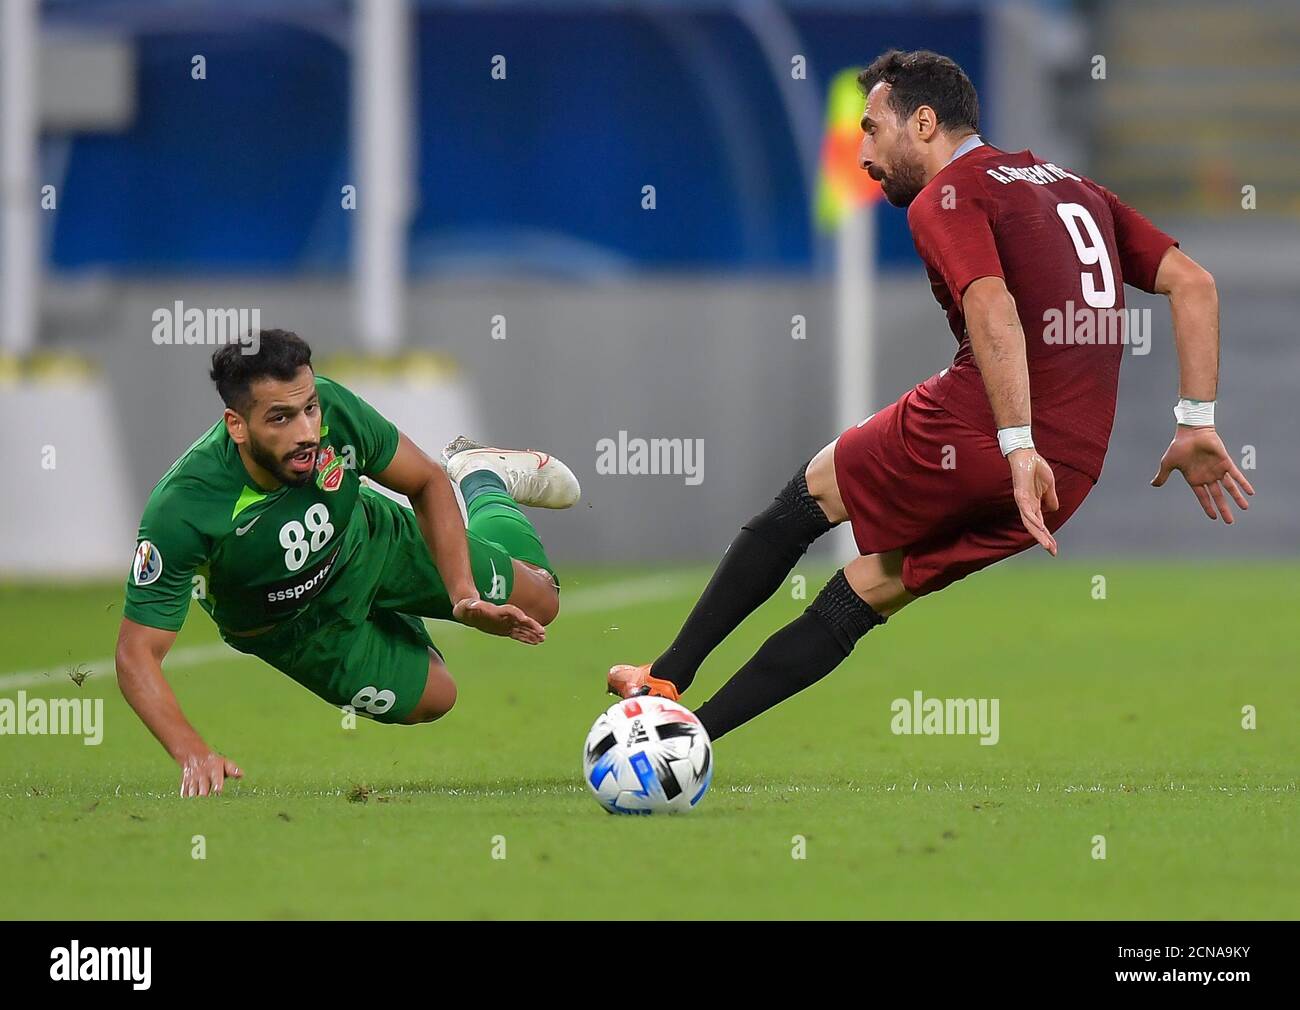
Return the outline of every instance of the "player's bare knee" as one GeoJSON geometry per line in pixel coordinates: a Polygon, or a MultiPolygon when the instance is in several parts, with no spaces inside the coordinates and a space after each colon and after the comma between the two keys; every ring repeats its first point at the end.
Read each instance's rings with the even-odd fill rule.
{"type": "Polygon", "coordinates": [[[403,721],[406,725],[414,725],[430,723],[438,720],[446,715],[454,708],[457,698],[457,689],[453,681],[448,678],[446,684],[440,684],[432,690],[428,687],[417,706],[403,721]]]}
{"type": "Polygon", "coordinates": [[[809,494],[821,509],[828,522],[834,525],[846,520],[847,516],[838,487],[835,471],[834,455],[836,443],[832,442],[819,451],[809,463],[805,472],[805,479],[809,494]]]}
{"type": "Polygon", "coordinates": [[[553,622],[559,613],[559,594],[557,589],[553,586],[548,589],[539,591],[537,600],[532,603],[525,611],[531,617],[539,623],[546,626],[553,622]]]}
{"type": "Polygon", "coordinates": [[[440,686],[439,692],[434,701],[429,721],[433,721],[447,715],[455,706],[458,696],[457,684],[448,676],[445,684],[440,686]]]}
{"type": "Polygon", "coordinates": [[[417,706],[401,721],[409,725],[421,724],[436,721],[450,712],[456,703],[458,693],[456,684],[440,657],[430,650],[430,661],[425,685],[417,706]]]}
{"type": "Polygon", "coordinates": [[[902,556],[897,552],[883,555],[868,555],[857,558],[845,567],[845,575],[854,592],[883,617],[891,616],[915,599],[907,590],[902,581],[902,556]]]}
{"type": "Polygon", "coordinates": [[[876,592],[864,599],[884,617],[891,617],[915,599],[905,588],[900,580],[892,580],[881,585],[876,592]]]}
{"type": "Polygon", "coordinates": [[[559,592],[554,577],[547,571],[515,560],[515,583],[508,602],[524,611],[531,618],[544,626],[549,625],[558,615],[560,607],[559,592]]]}

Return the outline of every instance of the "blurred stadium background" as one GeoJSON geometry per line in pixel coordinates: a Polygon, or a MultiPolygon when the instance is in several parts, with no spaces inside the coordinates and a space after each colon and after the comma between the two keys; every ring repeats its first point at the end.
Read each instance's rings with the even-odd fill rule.
{"type": "Polygon", "coordinates": [[[867,393],[848,417],[837,397],[837,270],[846,246],[815,227],[829,80],[890,46],[934,48],[960,61],[982,94],[985,139],[1090,173],[1166,228],[1217,275],[1224,309],[1220,427],[1234,453],[1253,445],[1258,496],[1246,523],[1212,530],[1185,490],[1146,487],[1171,431],[1176,369],[1165,302],[1130,292],[1130,304],[1153,308],[1154,350],[1125,362],[1115,437],[1101,486],[1063,535],[1064,555],[1294,555],[1300,540],[1295,381],[1300,372],[1296,229],[1300,213],[1300,10],[1288,3],[1130,2],[388,2],[384,0],[5,0],[3,30],[4,237],[0,436],[9,483],[0,507],[0,576],[123,574],[147,491],[220,410],[205,373],[211,347],[155,345],[152,313],[174,306],[259,308],[263,325],[295,329],[314,345],[321,371],[359,386],[432,450],[459,431],[549,448],[573,464],[586,490],[580,516],[542,516],[541,530],[559,563],[710,561],[792,468],[841,430],[949,363],[954,346],[912,248],[903,211],[871,207],[870,358],[848,378],[867,393]],[[704,481],[596,474],[597,440],[629,436],[703,439],[704,481]],[[805,339],[791,339],[794,316],[806,319],[805,339]]]}

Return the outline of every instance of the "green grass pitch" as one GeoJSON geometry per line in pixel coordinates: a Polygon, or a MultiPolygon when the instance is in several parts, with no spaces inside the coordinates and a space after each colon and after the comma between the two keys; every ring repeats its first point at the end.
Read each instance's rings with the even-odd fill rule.
{"type": "MultiPolygon", "coordinates": [[[[875,630],[831,678],[718,743],[713,788],[688,817],[622,818],[603,814],[580,781],[580,748],[589,723],[610,701],[601,691],[608,663],[651,658],[676,630],[708,574],[700,569],[628,572],[563,571],[565,611],[537,650],[451,626],[431,625],[461,688],[457,710],[431,727],[341,726],[341,714],[268,667],[222,648],[207,618],[196,610],[176,645],[181,662],[168,672],[183,706],[207,740],[243,765],[247,776],[215,801],[178,800],[176,769],[120,698],[112,676],[94,676],[76,688],[65,669],[111,655],[121,604],[119,585],[0,587],[0,697],[15,697],[20,679],[29,695],[105,697],[105,739],[96,747],[71,737],[0,736],[0,916],[7,918],[840,917],[923,918],[1294,918],[1300,908],[1300,800],[1297,791],[1300,690],[1294,631],[1300,603],[1300,568],[1293,564],[1070,563],[1020,559],[965,581],[875,630]],[[920,690],[928,697],[1000,699],[1000,742],[985,747],[973,736],[899,736],[890,732],[891,701],[920,690]],[[1255,706],[1257,729],[1241,726],[1246,705],[1255,706]],[[1093,599],[1094,576],[1105,576],[1106,599],[1093,599]],[[1106,859],[1093,858],[1097,835],[1105,837],[1106,859]],[[201,834],[207,858],[191,858],[201,834]]],[[[711,658],[684,702],[697,705],[775,629],[807,605],[786,587],[711,658]]],[[[806,568],[809,599],[828,573],[806,568]]]]}

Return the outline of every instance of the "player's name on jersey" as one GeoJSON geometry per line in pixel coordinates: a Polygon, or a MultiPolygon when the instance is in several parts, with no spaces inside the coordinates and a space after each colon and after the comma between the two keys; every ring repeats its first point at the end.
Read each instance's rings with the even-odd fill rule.
{"type": "Polygon", "coordinates": [[[1133,355],[1144,355],[1150,352],[1152,323],[1149,308],[1101,308],[1083,305],[1067,300],[1062,308],[1049,308],[1044,313],[1043,342],[1050,345],[1131,345],[1133,355]]]}
{"type": "Polygon", "coordinates": [[[1068,179],[1076,181],[1083,181],[1080,177],[1060,168],[1052,163],[1042,163],[1044,164],[1019,167],[1001,165],[994,168],[985,169],[987,174],[1001,183],[1008,184],[1018,181],[1028,182],[1038,185],[1045,185],[1068,179]]]}
{"type": "Polygon", "coordinates": [[[19,690],[16,698],[0,698],[0,736],[23,735],[82,736],[84,744],[91,746],[101,744],[103,737],[103,698],[54,698],[28,697],[25,691],[19,690]]]}
{"type": "Polygon", "coordinates": [[[260,308],[210,308],[186,307],[182,300],[177,300],[170,306],[156,308],[151,315],[153,326],[151,337],[155,345],[219,345],[243,343],[245,354],[256,354],[260,348],[261,314],[260,308]]]}

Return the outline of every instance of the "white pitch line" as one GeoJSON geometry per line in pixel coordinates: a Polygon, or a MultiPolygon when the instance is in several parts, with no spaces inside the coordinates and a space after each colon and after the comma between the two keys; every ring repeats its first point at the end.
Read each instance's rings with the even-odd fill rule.
{"type": "MultiPolygon", "coordinates": [[[[37,686],[71,684],[68,672],[72,669],[88,669],[87,679],[100,677],[114,672],[115,666],[113,656],[77,664],[69,663],[45,670],[18,671],[0,675],[0,691],[37,686]]],[[[207,645],[183,647],[170,652],[163,663],[166,670],[195,666],[223,658],[255,658],[235,651],[223,643],[212,643],[207,645]]]]}
{"type": "Polygon", "coordinates": [[[659,575],[639,577],[598,586],[567,589],[561,588],[561,620],[566,615],[594,613],[618,609],[673,598],[704,582],[699,576],[693,578],[685,575],[659,575]]]}
{"type": "MultiPolygon", "coordinates": [[[[671,598],[680,594],[694,584],[694,580],[684,576],[667,575],[642,577],[603,585],[561,591],[561,616],[611,611],[671,598]]],[[[68,682],[68,669],[88,669],[87,679],[108,675],[115,671],[114,657],[107,657],[75,664],[69,663],[46,669],[16,671],[0,674],[0,692],[36,686],[61,685],[68,682]]],[[[209,662],[256,658],[232,649],[224,643],[211,643],[206,645],[181,647],[170,652],[164,662],[164,669],[169,670],[203,665],[209,662]]],[[[439,631],[458,626],[450,622],[436,621],[432,626],[439,631]]]]}

